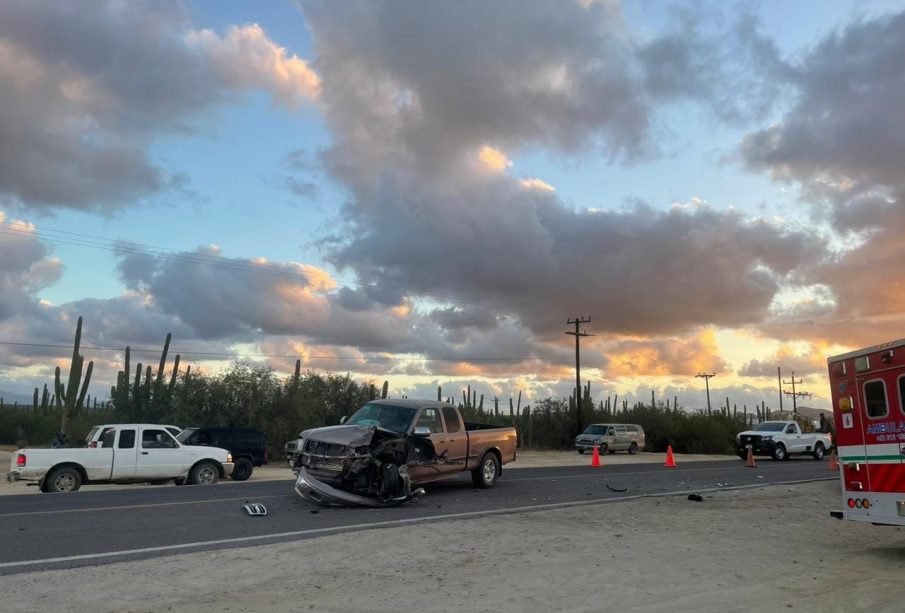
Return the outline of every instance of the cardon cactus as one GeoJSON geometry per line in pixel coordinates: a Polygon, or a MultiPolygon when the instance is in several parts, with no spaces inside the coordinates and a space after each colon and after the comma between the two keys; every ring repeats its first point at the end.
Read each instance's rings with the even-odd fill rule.
{"type": "Polygon", "coordinates": [[[60,382],[60,370],[58,366],[55,371],[55,383],[57,391],[57,406],[62,407],[61,432],[68,436],[70,420],[83,408],[93,369],[93,361],[89,361],[87,368],[84,372],[84,381],[83,376],[84,357],[79,354],[82,326],[82,316],[77,319],[77,325],[67,387],[60,382]]]}

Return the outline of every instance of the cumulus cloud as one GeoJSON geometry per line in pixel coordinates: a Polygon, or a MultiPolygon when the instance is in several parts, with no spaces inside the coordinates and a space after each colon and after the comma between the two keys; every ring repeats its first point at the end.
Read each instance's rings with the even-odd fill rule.
{"type": "Polygon", "coordinates": [[[0,322],[34,306],[37,302],[36,295],[42,289],[55,283],[62,273],[62,264],[58,259],[50,256],[50,249],[44,244],[34,239],[36,230],[34,225],[18,220],[6,220],[4,214],[0,212],[0,290],[0,322]]]}
{"type": "Polygon", "coordinates": [[[334,3],[305,3],[304,10],[313,34],[323,105],[335,142],[323,155],[326,168],[353,194],[342,212],[345,231],[323,242],[334,265],[353,269],[364,283],[402,288],[409,293],[454,302],[467,301],[517,317],[535,335],[558,335],[562,319],[579,309],[595,313],[595,323],[614,333],[672,332],[707,324],[733,326],[763,320],[776,293],[794,280],[790,276],[803,261],[817,261],[826,255],[822,243],[810,235],[704,206],[663,212],[641,202],[623,210],[576,210],[540,179],[520,179],[509,174],[511,152],[533,146],[567,152],[596,151],[612,158],[644,156],[651,124],[650,90],[660,99],[687,94],[644,82],[637,67],[653,61],[629,35],[622,16],[614,5],[523,1],[494,3],[426,3],[403,9],[394,3],[352,2],[337,11],[334,3]]]}
{"type": "Polygon", "coordinates": [[[726,363],[721,357],[712,332],[705,332],[695,337],[687,338],[661,338],[619,341],[606,348],[607,365],[605,369],[607,376],[627,377],[646,376],[692,376],[700,372],[722,372],[726,367],[726,363]]]}
{"type": "Polygon", "coordinates": [[[187,11],[176,0],[150,1],[101,0],[87,4],[9,0],[3,3],[3,18],[0,22],[0,90],[0,192],[26,208],[58,206],[95,211],[111,211],[168,188],[184,186],[187,178],[154,162],[148,151],[153,139],[160,134],[192,131],[192,122],[211,107],[236,100],[248,90],[268,91],[275,101],[292,109],[317,96],[318,79],[307,63],[270,40],[258,25],[233,27],[223,34],[192,28],[187,11]]]}
{"type": "Polygon", "coordinates": [[[748,134],[740,145],[741,157],[749,168],[770,173],[776,180],[801,185],[803,198],[821,205],[818,215],[830,223],[839,236],[841,248],[833,258],[815,262],[801,271],[801,277],[830,288],[836,307],[830,316],[836,323],[799,329],[813,338],[844,338],[855,344],[869,344],[888,340],[879,334],[900,335],[901,321],[887,322],[864,319],[859,327],[848,322],[853,318],[905,313],[905,298],[898,272],[905,250],[901,237],[905,229],[905,117],[901,101],[905,95],[905,70],[900,62],[890,59],[905,56],[905,11],[871,19],[862,19],[824,38],[790,67],[788,80],[796,89],[797,101],[775,125],[748,134]]]}

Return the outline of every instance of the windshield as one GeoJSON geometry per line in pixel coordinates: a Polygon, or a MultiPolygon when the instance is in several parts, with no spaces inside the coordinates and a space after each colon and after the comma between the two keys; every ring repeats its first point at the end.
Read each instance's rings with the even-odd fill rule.
{"type": "Polygon", "coordinates": [[[377,426],[403,434],[407,432],[418,409],[381,404],[368,403],[356,412],[344,423],[348,425],[377,426]]]}
{"type": "Polygon", "coordinates": [[[585,430],[583,434],[594,435],[606,435],[606,426],[591,425],[585,430]]]}
{"type": "Polygon", "coordinates": [[[188,428],[177,434],[176,439],[181,443],[185,445],[187,440],[193,433],[197,431],[197,428],[188,428]]]}
{"type": "Polygon", "coordinates": [[[781,432],[784,428],[786,423],[780,422],[763,422],[754,427],[752,431],[758,431],[781,432]]]}

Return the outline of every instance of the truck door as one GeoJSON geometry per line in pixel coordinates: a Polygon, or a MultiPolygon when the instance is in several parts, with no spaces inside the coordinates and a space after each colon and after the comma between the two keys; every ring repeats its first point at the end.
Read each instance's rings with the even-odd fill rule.
{"type": "Polygon", "coordinates": [[[141,443],[137,457],[136,478],[161,479],[175,477],[181,473],[184,465],[184,450],[166,429],[148,428],[141,431],[141,443]]]}
{"type": "Polygon", "coordinates": [[[800,431],[797,424],[790,424],[786,426],[784,433],[784,438],[788,446],[788,452],[793,453],[798,453],[804,451],[804,445],[800,431]]]}
{"type": "Polygon", "coordinates": [[[136,442],[136,430],[133,428],[127,428],[118,430],[115,446],[113,450],[113,460],[112,473],[110,478],[114,480],[123,479],[130,479],[134,477],[136,472],[136,459],[137,455],[136,442]]]}
{"type": "Polygon", "coordinates": [[[443,406],[441,412],[444,420],[446,435],[446,449],[448,453],[448,472],[459,472],[465,470],[468,450],[469,446],[469,436],[465,429],[459,414],[458,410],[450,406],[443,406]]]}
{"type": "MultiPolygon", "coordinates": [[[[449,454],[446,434],[444,430],[440,409],[436,407],[421,408],[412,428],[427,428],[431,433],[429,437],[434,446],[436,454],[441,455],[445,450],[449,454]]],[[[449,465],[436,464],[435,465],[410,467],[409,473],[413,479],[420,481],[429,480],[444,475],[449,472],[449,465]]]]}

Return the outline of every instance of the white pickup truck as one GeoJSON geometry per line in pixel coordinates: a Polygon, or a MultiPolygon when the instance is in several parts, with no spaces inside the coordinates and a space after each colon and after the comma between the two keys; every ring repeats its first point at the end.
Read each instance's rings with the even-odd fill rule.
{"type": "Polygon", "coordinates": [[[212,484],[233,471],[233,459],[227,450],[215,447],[181,445],[164,426],[151,424],[119,424],[107,427],[96,447],[43,449],[19,449],[13,453],[8,478],[9,482],[22,481],[39,485],[42,492],[75,492],[84,484],[149,482],[162,483],[172,479],[178,484],[212,484]]]}
{"type": "Polygon", "coordinates": [[[754,455],[769,455],[775,460],[785,460],[794,454],[810,455],[816,460],[822,460],[826,452],[832,448],[831,434],[818,432],[804,433],[796,421],[766,421],[756,425],[750,430],[739,433],[736,437],[736,446],[738,455],[743,459],[747,459],[748,447],[752,449],[754,455]]]}

